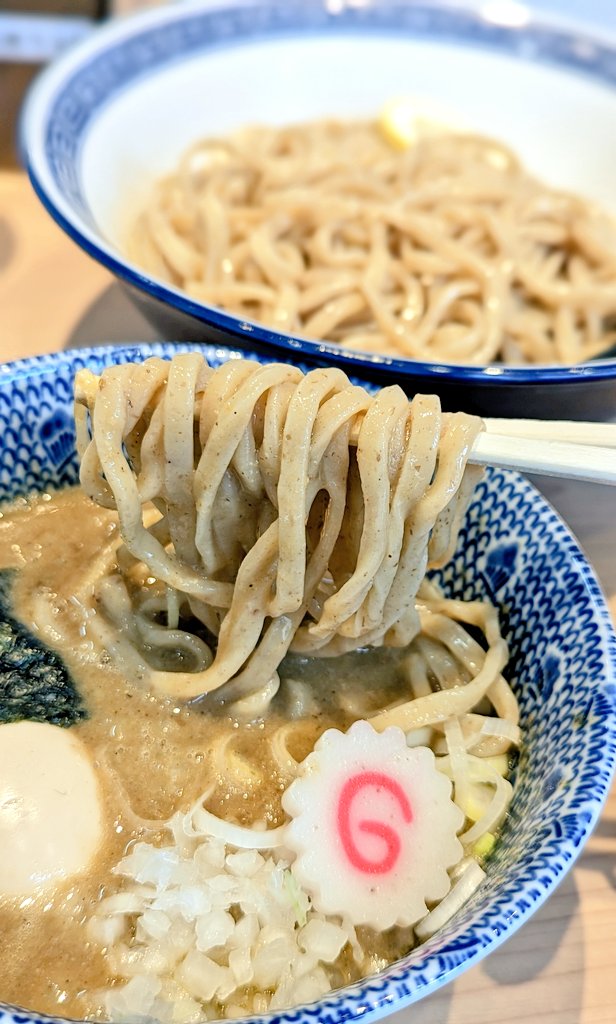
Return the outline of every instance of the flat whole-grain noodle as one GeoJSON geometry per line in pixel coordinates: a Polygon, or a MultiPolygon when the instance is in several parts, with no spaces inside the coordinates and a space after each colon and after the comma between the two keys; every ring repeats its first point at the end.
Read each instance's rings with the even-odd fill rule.
{"type": "Polygon", "coordinates": [[[161,650],[167,629],[170,659],[178,645],[178,622],[188,610],[212,636],[212,659],[205,655],[202,641],[180,645],[197,665],[197,671],[153,671],[151,684],[174,696],[191,699],[223,687],[236,699],[271,690],[279,665],[287,651],[329,657],[364,646],[407,645],[420,630],[415,599],[428,565],[444,562],[451,553],[478,471],[465,465],[481,421],[462,414],[442,414],[437,398],[420,396],[410,401],[397,385],[372,395],[352,383],[340,369],[324,368],[305,373],[290,365],[231,360],[214,371],[197,352],[166,361],[154,358],[142,364],[108,367],[97,380],[85,370],[76,381],[76,415],[82,486],[94,499],[117,508],[122,543],[117,551],[117,567],[103,578],[99,592],[101,608],[128,642],[161,650]],[[158,605],[140,591],[140,581],[150,578],[165,585],[158,605]]]}

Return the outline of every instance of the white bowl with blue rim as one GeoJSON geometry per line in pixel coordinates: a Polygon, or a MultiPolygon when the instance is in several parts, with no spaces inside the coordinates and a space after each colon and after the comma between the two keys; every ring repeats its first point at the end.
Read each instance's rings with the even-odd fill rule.
{"type": "MultiPolygon", "coordinates": [[[[511,650],[506,674],[519,698],[524,741],[514,783],[514,801],[481,887],[446,927],[418,949],[377,975],[326,996],[312,1005],[260,1018],[264,1024],[330,1024],[376,1020],[435,991],[502,944],[541,906],[576,860],[596,822],[609,789],[616,758],[616,637],[597,581],[574,537],[542,496],[520,475],[492,468],[478,487],[462,530],[455,557],[437,576],[449,594],[467,600],[487,597],[500,608],[503,631],[511,650]]],[[[170,343],[145,346],[76,350],[0,366],[0,502],[78,481],[72,415],[72,385],[75,371],[86,366],[97,372],[110,363],[141,360],[152,354],[170,358],[179,347],[170,343]]],[[[0,1004],[0,1024],[36,1024],[43,1019],[35,1013],[0,1004]]],[[[212,366],[240,356],[239,351],[199,345],[212,366]]]]}
{"type": "Polygon", "coordinates": [[[194,300],[167,283],[148,276],[122,254],[127,227],[154,180],[173,169],[185,148],[197,138],[229,131],[249,122],[283,123],[327,115],[372,116],[393,96],[409,93],[430,98],[450,113],[450,120],[507,141],[532,171],[555,185],[578,191],[614,209],[613,169],[616,163],[616,42],[533,15],[520,3],[487,2],[474,10],[422,0],[264,0],[217,2],[175,4],[115,22],[97,31],[44,73],[29,97],[22,123],[22,148],[33,185],[50,213],[74,240],[117,275],[165,338],[213,341],[291,354],[312,361],[335,363],[383,382],[394,378],[411,390],[439,393],[446,406],[487,414],[598,418],[616,414],[616,358],[603,358],[572,367],[464,367],[375,356],[276,332],[194,300]]]}

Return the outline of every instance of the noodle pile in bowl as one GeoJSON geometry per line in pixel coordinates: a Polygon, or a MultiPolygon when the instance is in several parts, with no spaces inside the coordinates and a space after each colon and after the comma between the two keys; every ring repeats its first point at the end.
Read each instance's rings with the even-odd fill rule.
{"type": "Polygon", "coordinates": [[[286,333],[334,342],[352,349],[423,361],[483,365],[495,362],[541,364],[582,362],[609,350],[616,339],[616,229],[612,220],[580,197],[553,190],[532,177],[507,147],[490,139],[447,131],[427,132],[403,151],[390,144],[377,123],[323,121],[281,128],[249,127],[226,138],[204,140],[187,151],[176,172],[158,183],[130,235],[127,251],[137,265],[201,301],[286,333]]]}

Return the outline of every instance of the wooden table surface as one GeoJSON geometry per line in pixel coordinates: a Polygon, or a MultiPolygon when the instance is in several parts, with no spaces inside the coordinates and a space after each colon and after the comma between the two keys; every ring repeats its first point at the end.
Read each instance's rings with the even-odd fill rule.
{"type": "MultiPolygon", "coordinates": [[[[616,1024],[616,791],[614,787],[596,831],[575,866],[546,905],[517,934],[484,961],[434,995],[388,1019],[394,1024],[616,1024]]],[[[158,336],[132,307],[112,277],[70,242],[42,209],[22,173],[0,171],[0,361],[77,346],[118,341],[152,340],[158,336]]],[[[616,619],[616,494],[611,488],[565,482],[536,481],[575,532],[596,568],[616,619]]]]}

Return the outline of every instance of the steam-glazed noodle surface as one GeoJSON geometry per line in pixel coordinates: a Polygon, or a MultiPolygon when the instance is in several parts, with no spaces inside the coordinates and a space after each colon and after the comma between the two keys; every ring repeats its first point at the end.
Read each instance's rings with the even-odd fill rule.
{"type": "Polygon", "coordinates": [[[197,299],[287,333],[339,343],[350,348],[421,360],[482,365],[500,360],[513,363],[576,363],[608,350],[616,341],[616,227],[612,219],[580,197],[559,192],[534,179],[505,145],[482,137],[445,131],[420,137],[403,152],[389,144],[376,123],[324,121],[281,128],[249,127],[228,137],[200,141],[185,154],[176,172],[158,183],[130,233],[127,250],[134,262],[155,276],[171,282],[197,299]]]}
{"type": "MultiPolygon", "coordinates": [[[[379,970],[439,929],[478,887],[512,797],[511,771],[521,739],[517,701],[502,673],[509,653],[490,602],[449,600],[424,573],[427,563],[441,563],[450,553],[477,471],[464,465],[480,422],[465,416],[443,416],[432,398],[407,399],[395,386],[371,397],[335,370],[319,370],[306,377],[293,367],[233,361],[213,371],[197,353],[79,376],[76,389],[83,485],[103,509],[76,489],[3,508],[0,518],[0,567],[14,570],[12,614],[63,656],[88,713],[70,728],[90,757],[99,782],[105,838],[88,872],[26,899],[0,895],[0,934],[9,937],[4,946],[0,998],[50,1013],[133,1021],[138,1015],[178,1024],[260,1013],[316,999],[327,991],[379,970]],[[411,923],[374,928],[357,900],[338,914],[319,907],[319,894],[300,884],[301,852],[289,828],[299,820],[288,798],[307,778],[318,789],[309,806],[324,818],[335,787],[324,769],[325,750],[347,741],[358,725],[382,749],[423,762],[430,812],[422,819],[418,793],[411,797],[427,865],[423,884],[415,870],[400,878],[399,907],[407,906],[404,886],[418,908],[411,923]]],[[[387,875],[367,874],[370,893],[386,889],[387,875]]],[[[342,888],[329,853],[321,876],[342,888]]],[[[379,790],[371,790],[370,817],[377,817],[379,790]]],[[[387,836],[396,814],[377,835],[387,836]]]]}

